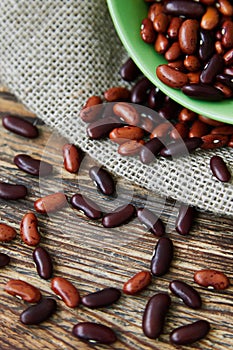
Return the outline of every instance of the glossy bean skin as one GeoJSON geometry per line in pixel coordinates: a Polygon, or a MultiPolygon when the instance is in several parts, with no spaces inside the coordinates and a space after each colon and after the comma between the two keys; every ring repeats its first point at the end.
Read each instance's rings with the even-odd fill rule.
{"type": "Polygon", "coordinates": [[[129,90],[127,88],[119,86],[115,86],[117,87],[112,87],[107,90],[104,92],[104,96],[106,100],[106,101],[111,102],[122,100],[127,100],[127,102],[130,98],[131,94],[129,90]]]}
{"type": "Polygon", "coordinates": [[[211,149],[220,148],[224,146],[228,143],[229,137],[228,135],[216,134],[210,134],[202,136],[202,140],[203,142],[201,146],[202,149],[211,149]]]}
{"type": "Polygon", "coordinates": [[[77,173],[79,169],[81,162],[81,152],[75,145],[71,144],[65,144],[62,149],[63,155],[64,168],[69,172],[72,173],[77,173]]]}
{"type": "Polygon", "coordinates": [[[154,27],[152,21],[148,18],[144,18],[142,21],[140,29],[140,34],[143,41],[149,44],[155,43],[154,42],[156,38],[156,33],[154,29],[154,27]]]}
{"type": "Polygon", "coordinates": [[[12,227],[6,224],[2,223],[0,223],[0,242],[9,242],[15,238],[17,234],[16,230],[12,227]]]}
{"type": "Polygon", "coordinates": [[[141,140],[144,136],[144,132],[142,128],[141,127],[133,126],[123,126],[125,127],[116,128],[111,131],[109,135],[110,140],[119,144],[121,144],[127,141],[128,140],[141,140]]]}
{"type": "Polygon", "coordinates": [[[161,138],[163,139],[167,137],[167,135],[172,128],[172,124],[168,122],[164,122],[156,126],[152,131],[150,137],[150,139],[156,138],[161,139],[161,138]]]}
{"type": "Polygon", "coordinates": [[[171,299],[169,295],[165,293],[158,293],[150,298],[148,302],[144,311],[142,324],[142,328],[144,333],[148,338],[152,339],[156,339],[162,334],[164,326],[166,315],[169,309],[171,303],[171,299]]]}
{"type": "Polygon", "coordinates": [[[125,102],[119,102],[114,105],[113,108],[114,113],[119,117],[125,122],[129,125],[133,125],[135,126],[139,125],[140,121],[140,117],[139,114],[136,109],[133,105],[125,102]]]}
{"type": "Polygon", "coordinates": [[[111,228],[120,226],[126,223],[135,216],[135,207],[131,204],[127,204],[129,205],[119,207],[112,212],[108,214],[107,214],[103,217],[102,222],[103,226],[107,228],[111,228]]]}
{"type": "Polygon", "coordinates": [[[110,328],[104,325],[91,322],[83,322],[77,324],[73,327],[72,334],[76,337],[77,337],[81,340],[93,343],[94,342],[96,342],[102,344],[106,344],[108,345],[114,343],[117,339],[117,337],[114,331],[110,328]]]}
{"type": "Polygon", "coordinates": [[[41,177],[47,176],[51,174],[53,170],[53,166],[47,162],[36,159],[28,155],[24,154],[19,154],[14,157],[14,162],[17,167],[23,171],[31,175],[36,176],[43,176],[41,177]]]}
{"type": "Polygon", "coordinates": [[[182,15],[190,18],[199,18],[204,14],[205,10],[204,6],[202,4],[192,1],[187,2],[186,0],[170,0],[172,1],[167,1],[165,5],[164,6],[164,12],[171,15],[180,16],[182,15]]]}
{"type": "Polygon", "coordinates": [[[160,152],[160,156],[161,155],[165,157],[177,157],[188,154],[186,153],[188,152],[192,152],[196,150],[198,148],[202,146],[203,142],[202,138],[197,137],[193,137],[185,140],[184,141],[176,140],[176,142],[173,142],[167,145],[165,149],[164,147],[160,152]]]}
{"type": "Polygon", "coordinates": [[[173,88],[177,88],[177,89],[182,87],[188,83],[188,79],[187,74],[184,73],[180,71],[174,69],[170,67],[166,64],[163,64],[156,67],[156,73],[159,79],[165,84],[173,88]]]}
{"type": "Polygon", "coordinates": [[[196,213],[196,211],[194,207],[186,205],[187,204],[182,204],[179,209],[178,215],[176,220],[175,227],[177,232],[182,235],[186,235],[190,232],[196,213]]]}
{"type": "Polygon", "coordinates": [[[228,74],[218,74],[216,77],[217,81],[219,81],[223,83],[229,87],[229,88],[233,89],[233,85],[232,76],[228,74]]]}
{"type": "Polygon", "coordinates": [[[206,30],[212,30],[218,25],[219,21],[219,13],[217,9],[213,6],[207,6],[206,11],[202,17],[201,20],[200,24],[201,28],[205,29],[206,30]]]}
{"type": "Polygon", "coordinates": [[[123,156],[131,156],[139,154],[142,147],[145,143],[145,141],[143,140],[129,140],[119,145],[118,149],[118,153],[123,156]]]}
{"type": "Polygon", "coordinates": [[[100,191],[104,194],[110,196],[114,194],[115,192],[115,184],[113,179],[111,175],[104,169],[97,166],[94,166],[89,169],[89,175],[92,180],[96,183],[100,191]]]}
{"type": "Polygon", "coordinates": [[[179,41],[180,47],[183,53],[190,55],[194,54],[196,52],[197,48],[198,40],[198,36],[199,24],[197,20],[193,19],[186,19],[181,25],[179,32],[179,41]]]}
{"type": "Polygon", "coordinates": [[[131,91],[131,102],[134,103],[138,104],[142,104],[147,101],[148,94],[153,85],[152,84],[146,77],[143,77],[134,85],[131,91]]]}
{"type": "Polygon", "coordinates": [[[157,217],[153,212],[146,208],[138,208],[137,211],[137,216],[140,222],[148,228],[155,236],[159,237],[165,234],[165,228],[163,223],[162,220],[157,217]]]}
{"type": "Polygon", "coordinates": [[[183,109],[179,112],[178,119],[179,121],[184,123],[189,122],[193,122],[196,118],[196,113],[186,108],[181,108],[183,109]]]}
{"type": "Polygon", "coordinates": [[[9,264],[10,262],[10,258],[7,254],[3,253],[0,253],[0,268],[5,266],[9,264]]]}
{"type": "Polygon", "coordinates": [[[155,51],[160,54],[164,54],[167,50],[169,48],[169,44],[170,44],[168,39],[164,34],[160,33],[158,33],[157,38],[155,42],[154,47],[155,51]]]}
{"type": "Polygon", "coordinates": [[[137,78],[140,73],[140,71],[137,66],[132,59],[133,58],[128,58],[124,64],[122,66],[120,70],[120,74],[123,80],[131,82],[133,81],[137,78]]]}
{"type": "Polygon", "coordinates": [[[209,101],[220,101],[224,99],[224,94],[218,89],[211,85],[205,84],[193,83],[195,84],[185,85],[182,88],[182,92],[192,98],[209,101]]]}
{"type": "Polygon", "coordinates": [[[51,278],[53,273],[53,265],[51,257],[45,248],[44,248],[40,246],[36,248],[35,248],[33,252],[33,259],[36,265],[37,272],[40,277],[46,280],[51,278]]]}
{"type": "Polygon", "coordinates": [[[37,212],[43,214],[56,212],[56,211],[60,210],[66,205],[67,201],[66,197],[63,193],[57,192],[41,198],[37,199],[34,203],[34,207],[37,212]]]}
{"type": "Polygon", "coordinates": [[[209,61],[202,72],[200,76],[200,82],[204,84],[212,84],[217,75],[218,74],[222,71],[224,66],[224,62],[222,56],[218,54],[214,54],[209,61]]]}
{"type": "Polygon", "coordinates": [[[4,288],[5,291],[10,294],[14,296],[20,297],[21,299],[30,303],[37,303],[41,298],[41,294],[39,290],[40,289],[38,289],[32,285],[22,280],[12,279],[7,282],[7,283],[4,288]]]}
{"type": "Polygon", "coordinates": [[[199,52],[199,58],[204,62],[206,62],[213,56],[214,52],[214,41],[213,36],[209,31],[201,29],[200,32],[200,42],[199,49],[198,54],[199,52]]]}
{"type": "Polygon", "coordinates": [[[185,304],[191,308],[195,309],[199,309],[202,305],[202,301],[200,296],[198,292],[192,287],[186,283],[178,280],[173,280],[169,285],[170,290],[178,297],[182,299],[185,304]]]}
{"type": "Polygon", "coordinates": [[[179,122],[175,124],[170,133],[170,137],[171,139],[176,140],[183,139],[183,140],[187,139],[189,132],[188,124],[187,126],[185,123],[181,123],[179,122]]]}
{"type": "Polygon", "coordinates": [[[89,124],[87,128],[87,134],[89,138],[94,139],[99,139],[107,137],[111,131],[115,128],[121,127],[122,126],[122,122],[117,118],[113,117],[106,117],[102,119],[100,119],[89,124]]]}
{"type": "Polygon", "coordinates": [[[212,156],[210,160],[210,167],[213,174],[219,181],[224,182],[229,182],[231,178],[231,174],[227,167],[227,166],[223,159],[219,156],[212,156]]]}
{"type": "Polygon", "coordinates": [[[96,220],[97,219],[101,218],[102,214],[102,212],[99,206],[91,200],[83,197],[81,194],[76,194],[72,196],[71,201],[71,205],[75,208],[84,212],[84,213],[88,218],[96,220]]]}
{"type": "Polygon", "coordinates": [[[51,281],[51,288],[56,294],[60,296],[66,305],[67,306],[71,308],[75,308],[76,307],[80,304],[81,300],[80,295],[76,287],[70,282],[66,279],[62,277],[54,277],[51,281]]]}
{"type": "Polygon", "coordinates": [[[209,126],[205,123],[198,119],[194,121],[190,128],[189,132],[189,136],[190,138],[195,137],[201,137],[209,133],[209,126]]]}
{"type": "Polygon", "coordinates": [[[26,213],[23,217],[20,224],[20,235],[23,242],[30,246],[34,246],[38,245],[41,239],[41,237],[38,228],[38,222],[37,218],[34,213],[30,212],[28,213],[26,213]]]}
{"type": "Polygon", "coordinates": [[[26,187],[23,185],[11,184],[3,182],[0,182],[0,198],[7,200],[13,200],[22,199],[26,197],[28,192],[26,187]]]}
{"type": "Polygon", "coordinates": [[[20,316],[20,320],[23,324],[28,325],[36,325],[41,323],[47,320],[55,312],[57,307],[57,303],[55,299],[49,298],[42,298],[40,302],[35,305],[32,306],[23,311],[20,316]]]}
{"type": "Polygon", "coordinates": [[[98,308],[105,307],[111,305],[117,301],[118,301],[121,296],[121,293],[119,289],[111,287],[107,288],[105,288],[99,291],[92,293],[89,294],[82,297],[82,304],[87,307],[92,308],[98,308]]]}
{"type": "Polygon", "coordinates": [[[157,155],[163,147],[163,143],[157,138],[153,138],[148,141],[147,141],[143,147],[141,147],[140,154],[140,159],[143,164],[148,164],[152,162],[155,158],[155,155],[157,155]]]}
{"type": "Polygon", "coordinates": [[[222,30],[221,30],[223,34],[222,39],[222,43],[224,47],[224,48],[228,49],[232,48],[233,44],[233,22],[230,20],[225,20],[221,26],[222,30]]]}
{"type": "Polygon", "coordinates": [[[208,333],[210,330],[210,325],[208,321],[202,320],[200,320],[193,323],[183,326],[177,328],[172,331],[170,335],[170,339],[173,344],[178,345],[188,345],[193,343],[204,338],[208,333]]]}
{"type": "Polygon", "coordinates": [[[152,277],[150,272],[148,271],[141,271],[137,273],[127,281],[124,283],[123,288],[123,292],[126,294],[130,295],[134,295],[145,289],[151,282],[152,277]]]}
{"type": "Polygon", "coordinates": [[[172,240],[166,237],[160,237],[158,241],[155,248],[151,261],[151,271],[152,275],[157,276],[161,276],[165,275],[168,271],[173,258],[173,245],[172,240]]]}
{"type": "Polygon", "coordinates": [[[38,137],[39,133],[37,127],[32,124],[29,122],[16,116],[10,115],[4,115],[2,119],[2,125],[8,130],[23,137],[32,139],[38,137]]]}
{"type": "Polygon", "coordinates": [[[169,24],[167,31],[168,36],[174,40],[175,39],[178,37],[179,30],[183,20],[182,19],[181,17],[172,17],[169,24]]]}
{"type": "Polygon", "coordinates": [[[156,110],[159,110],[163,104],[165,96],[163,92],[157,88],[156,87],[152,87],[148,96],[147,103],[149,108],[156,110]]]}
{"type": "Polygon", "coordinates": [[[93,122],[100,118],[101,114],[102,113],[104,108],[102,104],[102,99],[98,96],[94,96],[96,95],[89,97],[85,104],[81,110],[80,112],[80,116],[83,121],[87,123],[93,122]]]}
{"type": "Polygon", "coordinates": [[[208,269],[204,269],[202,270],[196,271],[194,275],[194,281],[198,284],[204,287],[212,287],[216,290],[223,290],[229,287],[230,283],[230,282],[227,276],[222,272],[214,270],[208,269]]]}

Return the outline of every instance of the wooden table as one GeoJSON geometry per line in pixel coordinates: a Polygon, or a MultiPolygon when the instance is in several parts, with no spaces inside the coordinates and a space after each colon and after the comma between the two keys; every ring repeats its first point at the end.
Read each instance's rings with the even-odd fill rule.
{"type": "MultiPolygon", "coordinates": [[[[50,287],[50,282],[40,279],[33,264],[32,255],[33,248],[22,243],[19,236],[19,224],[22,217],[27,211],[33,211],[33,202],[44,193],[50,193],[62,188],[69,197],[80,189],[94,199],[102,201],[106,208],[113,209],[118,199],[103,200],[90,180],[88,174],[89,166],[96,163],[86,155],[80,175],[68,174],[62,167],[61,146],[65,142],[47,127],[39,122],[32,113],[19,104],[14,97],[2,88],[0,95],[0,109],[1,115],[8,112],[36,121],[40,130],[40,137],[35,140],[26,140],[5,130],[0,125],[0,150],[1,180],[16,183],[22,183],[29,187],[29,195],[25,200],[13,201],[0,200],[1,208],[1,221],[16,228],[18,235],[14,241],[7,244],[2,243],[0,251],[9,254],[11,258],[10,264],[0,270],[0,289],[1,307],[0,330],[0,349],[22,349],[26,350],[53,349],[151,349],[168,350],[176,348],[169,343],[169,334],[174,328],[199,319],[208,320],[211,324],[211,331],[207,338],[183,349],[209,349],[224,350],[233,348],[233,289],[231,285],[226,291],[215,291],[200,287],[193,282],[193,275],[196,270],[208,268],[224,271],[229,277],[233,277],[232,247],[233,237],[232,219],[228,217],[216,217],[210,213],[198,213],[191,233],[184,237],[174,231],[176,213],[173,200],[166,200],[165,205],[163,198],[131,184],[121,179],[116,179],[120,187],[120,201],[126,202],[131,199],[137,206],[144,205],[150,197],[150,207],[160,215],[167,227],[167,236],[172,238],[175,249],[175,256],[169,273],[160,278],[153,278],[152,284],[137,296],[123,296],[116,304],[99,310],[92,310],[82,306],[71,310],[58,298],[58,309],[55,315],[39,326],[25,326],[20,323],[19,315],[29,304],[6,293],[3,289],[6,282],[13,278],[25,280],[40,288],[44,296],[55,296],[50,287]],[[152,295],[159,292],[169,292],[172,302],[163,334],[159,340],[150,340],[144,336],[141,327],[142,314],[147,301],[152,295]],[[75,338],[71,333],[73,325],[83,321],[99,322],[111,327],[116,331],[119,340],[110,347],[86,344],[75,338]],[[43,182],[19,170],[13,163],[14,156],[20,153],[26,153],[38,158],[42,156],[54,165],[54,174],[43,182]],[[187,307],[168,291],[169,282],[174,279],[180,279],[197,288],[203,298],[203,306],[201,310],[193,310],[187,307]]],[[[41,245],[49,250],[54,262],[54,276],[62,276],[74,283],[82,295],[110,286],[121,288],[126,280],[140,270],[149,270],[150,260],[157,238],[150,233],[136,220],[120,228],[109,230],[103,228],[100,222],[91,221],[67,205],[66,209],[49,216],[38,215],[39,224],[42,237],[41,245]]]]}

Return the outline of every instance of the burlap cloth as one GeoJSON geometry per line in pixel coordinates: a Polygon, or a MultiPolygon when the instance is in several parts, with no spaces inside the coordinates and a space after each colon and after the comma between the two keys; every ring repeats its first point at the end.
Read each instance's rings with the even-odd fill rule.
{"type": "Polygon", "coordinates": [[[100,95],[108,88],[115,85],[123,85],[119,73],[119,68],[127,56],[125,51],[116,34],[104,0],[24,0],[1,0],[0,11],[0,79],[22,102],[48,124],[88,153],[113,172],[131,181],[165,196],[171,197],[178,201],[185,202],[204,210],[209,210],[217,214],[233,215],[233,190],[232,183],[221,183],[210,174],[209,161],[212,154],[222,155],[231,170],[233,166],[233,149],[226,149],[206,152],[200,151],[191,156],[174,161],[165,159],[158,159],[149,166],[141,164],[137,158],[121,158],[116,151],[116,146],[108,141],[90,141],[86,136],[85,125],[79,120],[79,110],[89,96],[95,94],[100,95]]]}

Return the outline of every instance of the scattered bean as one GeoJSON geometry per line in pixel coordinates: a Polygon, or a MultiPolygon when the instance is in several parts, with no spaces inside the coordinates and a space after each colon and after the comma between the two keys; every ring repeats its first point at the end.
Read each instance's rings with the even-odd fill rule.
{"type": "Polygon", "coordinates": [[[140,148],[140,159],[143,164],[148,164],[152,162],[157,154],[158,154],[163,147],[163,143],[159,139],[155,137],[146,142],[144,146],[140,148]]]}
{"type": "Polygon", "coordinates": [[[137,211],[137,216],[140,222],[146,226],[155,236],[159,237],[165,234],[165,228],[163,223],[162,220],[157,217],[153,212],[146,208],[138,208],[137,211]]]}
{"type": "Polygon", "coordinates": [[[178,345],[188,345],[193,343],[204,338],[208,333],[210,330],[210,325],[208,321],[202,320],[200,320],[193,323],[183,326],[179,327],[172,331],[170,335],[170,339],[173,344],[178,345]]]}
{"type": "Polygon", "coordinates": [[[0,198],[7,200],[13,200],[22,199],[26,197],[27,195],[27,188],[23,185],[11,184],[4,182],[0,182],[0,198]]]}
{"type": "Polygon", "coordinates": [[[151,269],[152,275],[157,276],[161,276],[165,275],[168,271],[170,267],[171,262],[173,258],[173,245],[172,240],[166,237],[160,237],[158,241],[155,248],[151,261],[151,269]]]}
{"type": "Polygon", "coordinates": [[[38,230],[38,222],[37,218],[34,213],[30,212],[28,213],[26,213],[23,217],[20,224],[20,235],[23,242],[30,246],[35,246],[38,244],[39,244],[41,238],[40,234],[38,230]]]}
{"type": "Polygon", "coordinates": [[[111,213],[105,215],[102,220],[102,223],[104,227],[109,228],[117,227],[126,223],[131,219],[132,219],[135,214],[135,207],[131,204],[127,204],[129,205],[119,207],[116,209],[111,213]]]}
{"type": "Polygon", "coordinates": [[[86,216],[91,219],[98,219],[102,216],[102,212],[99,206],[90,199],[82,196],[81,194],[76,194],[72,196],[71,201],[71,205],[75,208],[79,210],[83,211],[86,216]]]}
{"type": "Polygon", "coordinates": [[[94,308],[98,308],[105,307],[111,305],[117,301],[118,301],[121,296],[121,293],[119,289],[111,287],[107,288],[105,288],[99,291],[92,293],[89,294],[82,297],[82,304],[86,306],[87,307],[94,308]]]}
{"type": "Polygon", "coordinates": [[[67,201],[66,197],[64,193],[57,192],[38,199],[34,202],[34,207],[37,212],[43,214],[55,212],[61,209],[66,205],[67,201]]]}
{"type": "Polygon", "coordinates": [[[145,77],[143,77],[136,83],[132,89],[131,94],[131,102],[136,104],[140,104],[146,101],[151,88],[152,88],[152,83],[145,77]]]}
{"type": "Polygon", "coordinates": [[[10,260],[10,258],[7,254],[3,253],[0,253],[0,268],[5,266],[9,264],[10,260]]]}
{"type": "Polygon", "coordinates": [[[62,277],[54,277],[51,281],[51,288],[55,293],[61,297],[64,302],[68,307],[73,308],[77,307],[80,304],[81,300],[79,293],[76,287],[70,282],[66,279],[62,277]]]}
{"type": "Polygon", "coordinates": [[[223,290],[227,288],[230,284],[230,282],[227,276],[222,272],[214,270],[208,269],[205,269],[195,272],[194,277],[194,281],[198,284],[204,287],[212,287],[217,290],[223,290]]]}
{"type": "Polygon", "coordinates": [[[31,156],[24,154],[19,154],[14,157],[14,162],[17,167],[27,173],[36,176],[43,176],[41,177],[47,176],[51,174],[53,170],[53,166],[50,164],[44,161],[42,161],[38,159],[32,158],[31,156]]]}
{"type": "Polygon", "coordinates": [[[36,265],[37,270],[38,274],[41,278],[46,279],[46,280],[51,278],[53,271],[53,265],[52,260],[49,254],[46,249],[40,246],[39,245],[33,252],[33,259],[36,265]]]}
{"type": "Polygon", "coordinates": [[[15,238],[17,234],[16,230],[12,227],[6,224],[2,223],[0,223],[0,242],[9,242],[15,238]]]}
{"type": "Polygon", "coordinates": [[[129,100],[131,95],[130,91],[127,88],[118,86],[116,87],[112,87],[107,90],[104,92],[104,96],[106,100],[106,101],[111,102],[122,100],[129,100]]]}
{"type": "Polygon", "coordinates": [[[62,152],[63,150],[64,167],[68,172],[73,173],[77,173],[79,169],[81,162],[81,153],[80,151],[75,145],[71,144],[65,144],[63,147],[62,152]]]}
{"type": "Polygon", "coordinates": [[[7,283],[4,288],[5,291],[10,294],[17,297],[20,297],[21,299],[30,303],[37,303],[41,298],[41,294],[39,290],[34,286],[22,280],[14,279],[10,279],[7,283]]]}
{"type": "Polygon", "coordinates": [[[36,325],[41,323],[47,320],[55,312],[57,307],[57,303],[55,299],[49,298],[42,298],[40,302],[35,305],[31,306],[22,312],[20,316],[20,320],[23,324],[28,325],[36,325]]]}
{"type": "Polygon", "coordinates": [[[4,115],[2,119],[2,125],[8,130],[23,137],[28,138],[35,138],[37,137],[39,133],[37,127],[29,122],[16,116],[10,115],[4,115]]]}
{"type": "Polygon", "coordinates": [[[223,159],[219,156],[212,156],[210,160],[210,167],[214,176],[220,181],[223,182],[229,182],[231,178],[231,174],[227,167],[227,166],[223,159]]]}
{"type": "Polygon", "coordinates": [[[115,184],[113,179],[111,175],[104,169],[97,166],[94,166],[89,169],[89,175],[92,180],[96,183],[100,191],[104,194],[110,196],[114,194],[115,192],[115,184]]]}
{"type": "Polygon", "coordinates": [[[196,309],[202,308],[201,307],[202,303],[201,298],[198,292],[192,287],[184,282],[177,280],[173,280],[169,285],[170,290],[177,296],[182,299],[185,304],[191,308],[196,309]]]}
{"type": "Polygon", "coordinates": [[[140,292],[148,286],[151,282],[151,273],[148,271],[140,271],[123,284],[123,291],[125,294],[134,295],[140,292]]]}
{"type": "Polygon", "coordinates": [[[83,323],[79,323],[74,326],[72,331],[73,335],[84,341],[88,341],[92,343],[95,342],[103,344],[110,344],[114,343],[117,339],[117,337],[114,331],[110,328],[104,325],[91,322],[81,322],[83,323]]]}
{"type": "Polygon", "coordinates": [[[194,219],[196,212],[195,208],[191,206],[185,205],[187,204],[182,204],[179,209],[179,212],[176,221],[175,225],[176,231],[182,235],[186,235],[190,232],[194,219]]]}
{"type": "Polygon", "coordinates": [[[120,72],[120,74],[123,80],[130,81],[130,82],[135,80],[140,73],[140,72],[137,66],[131,58],[128,58],[124,64],[122,66],[120,72]]]}

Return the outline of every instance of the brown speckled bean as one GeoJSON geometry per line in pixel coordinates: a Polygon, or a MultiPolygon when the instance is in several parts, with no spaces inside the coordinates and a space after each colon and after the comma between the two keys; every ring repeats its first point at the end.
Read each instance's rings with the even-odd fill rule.
{"type": "Polygon", "coordinates": [[[187,74],[184,73],[174,69],[170,67],[166,64],[161,64],[163,65],[159,65],[156,69],[156,73],[159,79],[165,84],[173,88],[177,88],[177,89],[182,87],[188,83],[188,79],[187,74]]]}
{"type": "Polygon", "coordinates": [[[17,234],[15,229],[8,225],[3,223],[0,223],[0,242],[8,242],[12,240],[16,237],[17,234]]]}
{"type": "Polygon", "coordinates": [[[20,225],[20,235],[23,242],[30,246],[35,246],[38,244],[39,244],[41,238],[40,234],[38,230],[38,222],[37,218],[34,213],[30,212],[28,213],[26,213],[22,219],[20,225]]]}
{"type": "Polygon", "coordinates": [[[67,201],[66,197],[64,194],[64,193],[57,192],[41,198],[37,199],[34,203],[34,207],[36,211],[42,214],[51,213],[57,211],[61,209],[66,205],[67,201]]]}
{"type": "Polygon", "coordinates": [[[194,281],[198,284],[204,287],[212,287],[217,290],[223,290],[229,287],[230,283],[230,282],[227,276],[222,272],[214,270],[208,269],[204,269],[202,270],[196,271],[194,275],[194,281]]]}

